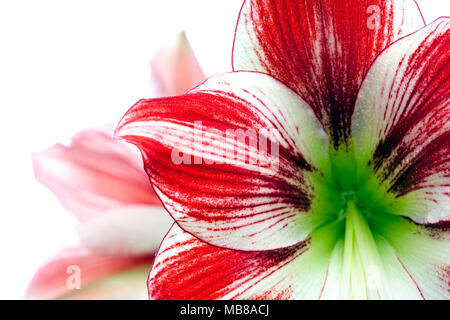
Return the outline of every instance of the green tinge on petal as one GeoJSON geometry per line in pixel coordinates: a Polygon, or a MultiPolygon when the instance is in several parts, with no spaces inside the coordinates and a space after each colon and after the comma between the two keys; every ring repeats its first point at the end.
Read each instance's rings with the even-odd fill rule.
{"type": "Polygon", "coordinates": [[[320,299],[325,300],[334,300],[348,298],[341,296],[342,275],[343,263],[344,241],[342,236],[337,242],[333,250],[331,257],[329,261],[328,270],[328,274],[320,299]]]}
{"type": "Polygon", "coordinates": [[[299,299],[313,299],[322,298],[327,283],[335,281],[329,279],[336,276],[330,272],[330,258],[332,257],[336,244],[343,233],[344,229],[344,224],[342,220],[336,220],[315,230],[308,241],[310,241],[308,250],[298,258],[286,269],[282,272],[297,274],[295,279],[297,289],[293,292],[293,296],[299,299]]]}
{"type": "Polygon", "coordinates": [[[426,299],[450,299],[450,233],[448,229],[437,227],[428,227],[417,224],[402,217],[391,215],[378,215],[373,218],[372,227],[373,231],[387,240],[401,263],[406,273],[413,279],[421,294],[426,299]]]}
{"type": "MultiPolygon", "coordinates": [[[[384,273],[388,283],[386,295],[381,298],[386,299],[419,300],[423,299],[419,290],[416,284],[409,274],[405,270],[392,246],[381,236],[377,235],[375,238],[380,256],[383,263],[384,273]]],[[[381,276],[381,270],[374,268],[372,276],[377,277],[381,276]]]]}
{"type": "Polygon", "coordinates": [[[353,145],[350,141],[348,145],[342,145],[337,150],[331,147],[329,152],[332,170],[332,177],[341,190],[354,190],[358,187],[357,182],[357,173],[356,162],[353,145]]]}

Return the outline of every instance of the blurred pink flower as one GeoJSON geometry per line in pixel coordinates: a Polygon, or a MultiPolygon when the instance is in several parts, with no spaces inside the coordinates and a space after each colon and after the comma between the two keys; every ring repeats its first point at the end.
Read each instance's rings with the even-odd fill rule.
{"type": "MultiPolygon", "coordinates": [[[[138,150],[111,138],[113,126],[86,129],[73,137],[70,146],[57,144],[38,154],[33,155],[33,163],[36,179],[54,193],[68,211],[79,220],[80,246],[71,248],[66,248],[39,268],[26,290],[26,298],[35,299],[65,298],[72,299],[108,299],[147,298],[146,279],[155,253],[163,237],[172,223],[154,192],[143,169],[138,150]]],[[[204,81],[205,77],[184,34],[180,33],[174,42],[160,49],[151,61],[152,73],[151,82],[154,96],[168,96],[181,94],[204,81]]]]}

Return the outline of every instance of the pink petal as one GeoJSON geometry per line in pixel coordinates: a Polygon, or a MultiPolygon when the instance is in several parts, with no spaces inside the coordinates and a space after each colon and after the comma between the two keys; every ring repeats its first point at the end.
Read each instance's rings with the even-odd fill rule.
{"type": "Polygon", "coordinates": [[[109,210],[104,214],[94,216],[80,224],[78,228],[81,243],[95,253],[117,255],[131,255],[133,256],[152,253],[156,252],[163,238],[173,223],[172,218],[161,205],[147,206],[131,206],[119,207],[109,210]]]}
{"type": "Polygon", "coordinates": [[[396,195],[400,205],[392,209],[394,213],[405,215],[420,223],[433,223],[450,220],[450,64],[450,18],[442,18],[417,32],[395,43],[380,55],[370,70],[364,82],[359,95],[352,126],[356,153],[363,163],[368,163],[373,166],[376,173],[390,191],[396,195]]]}
{"type": "Polygon", "coordinates": [[[38,154],[33,155],[33,163],[36,179],[50,189],[67,209],[82,221],[114,208],[131,205],[160,205],[142,168],[137,152],[124,143],[111,139],[111,128],[96,128],[82,131],[73,138],[70,146],[58,144],[38,154]]]}
{"type": "Polygon", "coordinates": [[[149,264],[128,269],[91,283],[81,290],[73,290],[68,294],[61,297],[61,299],[70,300],[148,300],[148,291],[146,285],[145,285],[149,270],[149,264]]]}
{"type": "Polygon", "coordinates": [[[175,224],[162,244],[148,279],[149,299],[171,299],[175,300],[188,299],[317,299],[320,295],[326,278],[328,262],[336,240],[337,233],[333,234],[333,228],[324,230],[328,236],[322,235],[292,247],[268,251],[260,251],[248,252],[219,248],[206,244],[183,231],[175,224]]]}
{"type": "Polygon", "coordinates": [[[281,81],[300,95],[314,110],[319,119],[331,135],[334,145],[337,146],[349,137],[351,120],[358,91],[365,74],[375,57],[389,44],[423,26],[424,22],[414,0],[325,0],[321,1],[313,0],[268,0],[262,1],[248,0],[243,4],[236,31],[233,56],[234,70],[254,70],[268,73],[281,81]]]}
{"type": "Polygon", "coordinates": [[[175,40],[158,51],[151,61],[152,73],[152,84],[154,88],[154,96],[170,96],[184,94],[190,89],[202,83],[206,78],[187,40],[184,32],[178,34],[175,40]]]}
{"type": "MultiPolygon", "coordinates": [[[[123,257],[93,254],[87,249],[79,247],[65,249],[45,264],[39,268],[29,285],[25,296],[29,299],[50,299],[62,297],[65,295],[84,290],[87,286],[95,281],[129,269],[144,266],[150,267],[153,259],[152,255],[136,257],[123,257]],[[72,278],[78,271],[80,276],[79,289],[76,288],[77,282],[72,278]]],[[[142,278],[143,284],[145,287],[145,278],[142,278]]],[[[100,300],[103,297],[95,297],[100,300]]]]}
{"type": "Polygon", "coordinates": [[[214,245],[245,250],[265,250],[289,246],[304,240],[313,229],[327,220],[329,216],[316,214],[311,209],[312,191],[309,185],[310,173],[318,171],[319,164],[326,170],[328,146],[327,137],[311,110],[295,93],[269,76],[253,72],[238,72],[212,78],[195,90],[184,96],[162,99],[142,100],[129,110],[118,126],[116,134],[139,147],[143,153],[146,170],[165,207],[177,221],[183,229],[214,245]],[[253,130],[254,134],[264,133],[258,139],[268,138],[269,151],[239,139],[226,139],[226,130],[253,130]],[[182,160],[178,151],[182,151],[186,161],[182,160]]]}

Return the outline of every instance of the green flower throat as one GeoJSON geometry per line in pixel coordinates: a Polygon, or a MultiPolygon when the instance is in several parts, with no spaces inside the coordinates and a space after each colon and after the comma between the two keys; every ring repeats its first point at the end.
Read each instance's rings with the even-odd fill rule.
{"type": "Polygon", "coordinates": [[[316,234],[320,232],[320,237],[331,237],[335,247],[339,244],[342,248],[341,252],[342,256],[340,294],[354,298],[378,298],[386,295],[386,286],[385,268],[380,257],[382,246],[378,245],[383,240],[382,231],[385,225],[399,218],[392,212],[397,212],[402,203],[377,176],[367,157],[356,157],[352,146],[337,151],[333,149],[330,153],[330,164],[327,169],[321,168],[320,173],[313,173],[311,177],[315,197],[312,202],[312,212],[320,217],[319,219],[327,219],[325,223],[315,230],[316,234]]]}

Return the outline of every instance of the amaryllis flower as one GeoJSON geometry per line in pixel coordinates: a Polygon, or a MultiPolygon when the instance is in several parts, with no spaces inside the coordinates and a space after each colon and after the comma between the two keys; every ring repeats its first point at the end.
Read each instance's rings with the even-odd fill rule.
{"type": "MultiPolygon", "coordinates": [[[[75,298],[80,299],[137,298],[146,297],[147,288],[145,282],[156,251],[163,237],[169,229],[173,221],[166,213],[154,192],[143,169],[138,150],[134,147],[112,138],[113,126],[106,126],[82,131],[73,137],[70,146],[58,144],[32,157],[37,180],[49,188],[58,198],[67,210],[79,220],[80,246],[64,249],[39,269],[30,284],[26,294],[27,298],[75,298]]],[[[205,77],[183,33],[172,43],[162,48],[151,61],[154,95],[166,96],[184,93],[191,87],[202,82],[205,77]]]]}
{"type": "Polygon", "coordinates": [[[450,274],[450,201],[450,124],[450,19],[442,18],[426,26],[415,1],[409,0],[291,0],[248,0],[243,3],[236,30],[233,53],[233,72],[211,78],[185,95],[170,98],[141,100],[128,111],[116,128],[116,135],[139,147],[142,152],[146,171],[157,194],[176,222],[163,241],[148,279],[149,297],[157,299],[274,299],[365,298],[448,299],[450,274]]]}

